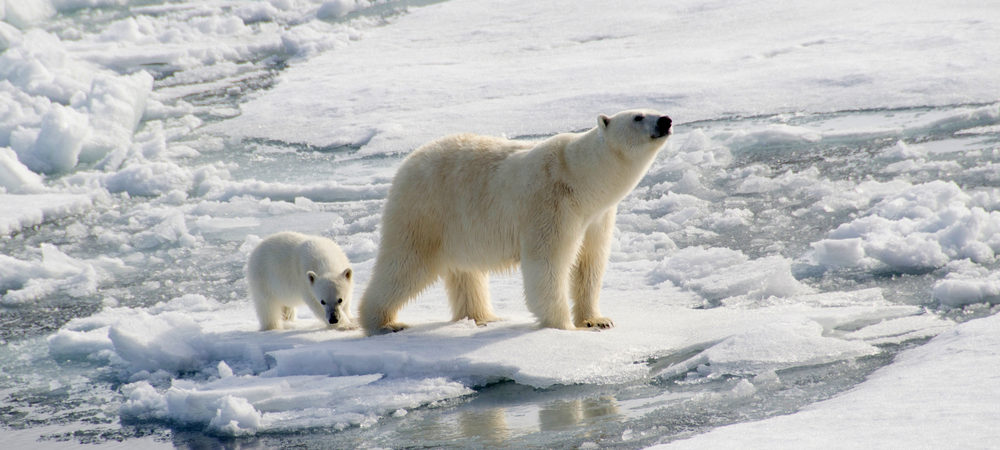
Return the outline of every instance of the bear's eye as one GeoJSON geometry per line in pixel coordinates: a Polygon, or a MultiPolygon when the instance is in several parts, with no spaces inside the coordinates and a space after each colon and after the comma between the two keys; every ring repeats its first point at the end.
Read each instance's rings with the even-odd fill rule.
{"type": "Polygon", "coordinates": [[[343,299],[342,298],[338,298],[337,302],[338,304],[342,304],[343,303],[343,299]]]}
{"type": "Polygon", "coordinates": [[[322,305],[326,305],[326,301],[325,300],[321,300],[320,302],[322,305]]]}
{"type": "Polygon", "coordinates": [[[644,115],[635,115],[633,119],[636,122],[640,122],[644,119],[644,115]]]}

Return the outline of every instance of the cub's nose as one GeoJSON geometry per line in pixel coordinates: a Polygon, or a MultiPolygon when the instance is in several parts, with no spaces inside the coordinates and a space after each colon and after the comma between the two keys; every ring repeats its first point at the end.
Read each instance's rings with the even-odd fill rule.
{"type": "Polygon", "coordinates": [[[667,116],[662,116],[657,119],[656,126],[656,134],[660,137],[665,136],[669,134],[671,130],[672,122],[671,118],[667,116]]]}
{"type": "Polygon", "coordinates": [[[328,320],[329,324],[337,324],[339,321],[336,312],[332,313],[331,313],[328,320]]]}

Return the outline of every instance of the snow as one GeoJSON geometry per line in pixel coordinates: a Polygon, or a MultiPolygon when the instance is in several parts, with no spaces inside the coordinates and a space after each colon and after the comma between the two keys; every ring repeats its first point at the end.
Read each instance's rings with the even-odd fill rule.
{"type": "MultiPolygon", "coordinates": [[[[861,217],[841,225],[828,233],[829,238],[813,243],[817,264],[833,267],[851,267],[855,266],[884,267],[904,273],[940,268],[953,260],[969,259],[978,263],[992,262],[1000,248],[1000,211],[987,211],[953,182],[934,181],[908,187],[880,200],[861,217]]],[[[996,201],[991,197],[987,201],[996,201]]]]}
{"type": "Polygon", "coordinates": [[[99,283],[113,274],[128,271],[120,259],[101,256],[93,259],[79,260],[67,255],[51,244],[42,244],[39,250],[41,259],[34,261],[25,261],[0,254],[0,288],[5,292],[0,298],[0,304],[9,305],[23,304],[57,292],[63,293],[71,297],[81,297],[95,293],[99,283]]]}
{"type": "Polygon", "coordinates": [[[230,1],[0,0],[0,321],[0,394],[10,405],[0,436],[17,446],[61,446],[60,436],[108,435],[99,444],[157,445],[135,432],[150,427],[269,446],[265,439],[317,434],[330,446],[358,445],[350,430],[370,430],[380,446],[644,446],[708,432],[673,446],[977,447],[998,437],[986,420],[996,415],[993,378],[1000,292],[1000,127],[998,84],[1000,18],[989,4],[920,0],[905,7],[875,2],[729,3],[636,1],[613,7],[591,0],[541,2],[294,0],[230,1]],[[491,277],[491,296],[502,321],[480,328],[469,322],[451,322],[443,286],[435,284],[401,311],[407,331],[377,338],[326,329],[303,309],[291,330],[259,333],[243,276],[246,257],[262,236],[287,229],[335,238],[351,259],[363,293],[378,249],[382,202],[402,157],[425,140],[456,131],[531,139],[593,127],[598,114],[636,107],[657,108],[673,116],[677,129],[646,177],[620,205],[600,306],[617,327],[599,332],[539,329],[525,306],[519,271],[491,277]],[[824,402],[813,386],[840,382],[821,377],[808,385],[789,385],[785,373],[835,365],[861,366],[884,357],[881,369],[824,402]],[[463,441],[435,428],[464,407],[491,418],[489,438],[463,441]],[[742,405],[800,391],[811,399],[787,410],[742,405]],[[569,392],[598,393],[549,410],[534,403],[569,392]],[[509,385],[524,388],[502,402],[485,398],[509,385]],[[664,409],[686,417],[658,428],[664,409]],[[688,418],[700,412],[739,423],[688,418]],[[533,442],[549,428],[561,437],[533,442]],[[491,401],[508,407],[474,411],[491,401]],[[400,426],[418,423],[421,434],[400,426]]]}
{"type": "Polygon", "coordinates": [[[923,346],[900,353],[892,364],[876,371],[867,380],[841,396],[809,406],[795,414],[775,417],[767,420],[723,427],[693,438],[654,448],[715,448],[735,445],[752,448],[900,448],[984,447],[1000,439],[1000,434],[992,424],[1000,398],[993,387],[998,381],[996,362],[998,358],[997,349],[1000,344],[1000,319],[996,315],[962,324],[939,335],[923,346]]]}
{"type": "MultiPolygon", "coordinates": [[[[73,320],[49,338],[49,351],[56,359],[101,362],[123,371],[121,377],[131,381],[121,415],[128,420],[157,419],[227,435],[280,431],[305,426],[344,426],[364,424],[405,409],[472,394],[472,389],[506,379],[543,389],[555,385],[624,383],[649,377],[684,374],[693,365],[711,365],[698,373],[714,377],[836,361],[879,352],[866,338],[887,342],[886,333],[832,337],[836,329],[865,317],[876,317],[875,324],[897,323],[891,335],[908,338],[949,327],[946,320],[923,318],[921,308],[888,304],[877,290],[821,296],[794,297],[769,305],[753,304],[696,311],[665,299],[659,290],[608,298],[605,309],[616,321],[618,328],[602,332],[537,329],[531,316],[510,290],[502,290],[499,298],[512,298],[497,309],[506,319],[482,330],[470,322],[444,322],[439,307],[418,308],[413,329],[402,334],[364,338],[361,331],[341,332],[321,328],[302,310],[294,332],[257,332],[252,308],[242,302],[222,303],[193,293],[147,309],[107,308],[93,316],[73,320]],[[706,348],[695,358],[653,374],[638,361],[692,345],[706,348]],[[148,382],[159,374],[173,379],[167,391],[159,391],[148,382]],[[174,378],[183,373],[204,373],[204,381],[174,378]]],[[[687,296],[674,292],[674,302],[687,296]]]]}
{"type": "MultiPolygon", "coordinates": [[[[550,133],[554,130],[590,128],[600,112],[613,112],[641,104],[670,112],[676,121],[687,122],[727,115],[803,111],[954,104],[996,97],[993,68],[997,58],[990,43],[1000,37],[984,18],[994,16],[989,6],[967,4],[959,9],[944,1],[921,1],[902,14],[894,4],[861,1],[782,4],[747,2],[724,7],[699,1],[664,3],[652,1],[631,2],[628,8],[608,8],[600,2],[553,1],[498,8],[483,1],[468,3],[445,2],[414,10],[352,46],[321,54],[283,76],[280,85],[246,104],[241,115],[215,128],[233,135],[266,138],[324,146],[360,145],[365,153],[404,152],[435,136],[461,131],[518,136],[550,133]],[[447,23],[430,34],[426,31],[429,23],[447,23]],[[940,39],[925,36],[927,26],[933,27],[940,39]],[[281,116],[281,127],[266,126],[281,116]],[[324,95],[311,95],[321,85],[324,95]],[[317,119],[329,125],[316,128],[317,119]]],[[[813,140],[815,133],[782,124],[747,135],[744,139],[813,140]]]]}
{"type": "Polygon", "coordinates": [[[959,261],[951,264],[952,269],[945,279],[939,281],[934,285],[932,293],[934,299],[945,305],[952,307],[958,307],[983,303],[995,304],[1000,302],[1000,275],[994,271],[985,270],[980,266],[973,264],[969,261],[959,261]]]}
{"type": "Polygon", "coordinates": [[[650,276],[655,280],[662,276],[674,284],[696,292],[705,299],[711,302],[742,295],[754,298],[783,297],[812,292],[812,289],[796,280],[791,274],[790,261],[778,256],[750,260],[740,252],[721,248],[704,249],[697,247],[687,247],[664,259],[659,266],[650,272],[650,276]]]}
{"type": "Polygon", "coordinates": [[[0,194],[0,235],[8,235],[21,229],[35,226],[64,217],[78,214],[92,207],[95,202],[96,195],[59,193],[48,193],[44,194],[0,194]]]}

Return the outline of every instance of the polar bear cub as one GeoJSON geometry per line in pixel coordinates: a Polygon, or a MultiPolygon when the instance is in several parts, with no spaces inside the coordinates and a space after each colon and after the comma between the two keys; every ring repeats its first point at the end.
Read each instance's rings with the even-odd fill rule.
{"type": "Polygon", "coordinates": [[[251,252],[247,268],[249,290],[262,330],[283,329],[283,321],[292,321],[295,317],[295,307],[304,304],[323,322],[339,329],[356,329],[350,311],[350,304],[353,286],[352,271],[348,259],[339,246],[330,239],[293,232],[280,232],[266,238],[251,252]]]}
{"type": "Polygon", "coordinates": [[[634,188],[647,171],[671,131],[671,118],[651,110],[634,110],[597,118],[597,126],[587,132],[559,134],[537,144],[469,134],[449,136],[427,143],[408,156],[393,179],[382,218],[382,239],[371,279],[360,303],[360,321],[368,335],[402,330],[406,325],[397,321],[397,314],[407,301],[437,279],[443,277],[454,320],[473,319],[478,325],[496,320],[489,299],[486,273],[521,266],[527,305],[543,327],[566,329],[614,326],[612,321],[599,313],[598,297],[610,245],[618,202],[634,188]]]}

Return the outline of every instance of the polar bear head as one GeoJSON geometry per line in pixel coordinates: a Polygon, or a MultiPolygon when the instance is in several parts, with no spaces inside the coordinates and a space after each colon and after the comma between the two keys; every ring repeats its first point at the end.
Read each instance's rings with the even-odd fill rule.
{"type": "Polygon", "coordinates": [[[629,110],[620,112],[612,116],[600,115],[598,119],[598,127],[605,143],[610,148],[625,155],[640,155],[645,156],[658,150],[672,132],[672,120],[667,116],[652,110],[629,110]]]}
{"type": "Polygon", "coordinates": [[[343,325],[349,320],[350,302],[353,287],[352,270],[348,268],[341,273],[320,275],[312,271],[307,272],[307,277],[315,305],[310,305],[315,313],[323,312],[322,319],[331,325],[343,325]],[[315,304],[319,305],[318,309],[315,304]]]}

